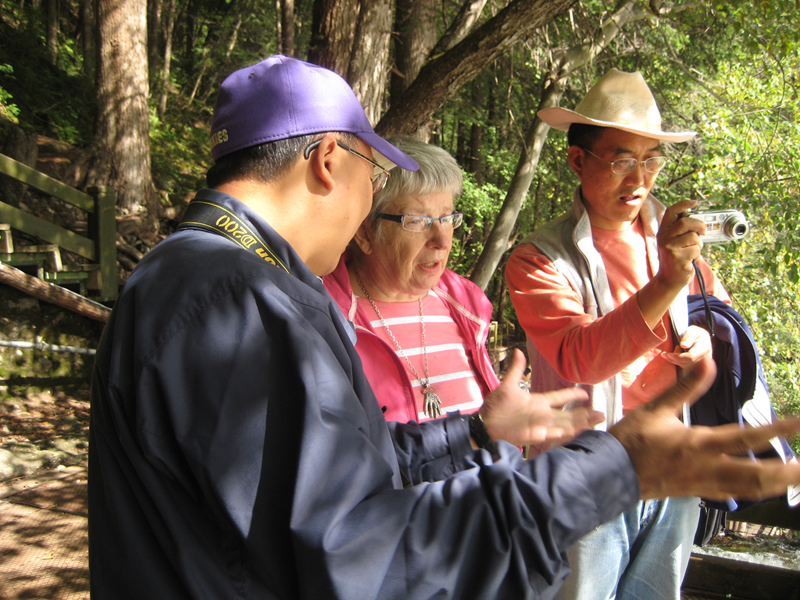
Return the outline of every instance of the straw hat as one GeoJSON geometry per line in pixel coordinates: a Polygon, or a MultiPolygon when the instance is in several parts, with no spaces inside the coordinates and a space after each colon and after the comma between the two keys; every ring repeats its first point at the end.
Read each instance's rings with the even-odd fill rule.
{"type": "Polygon", "coordinates": [[[697,134],[693,131],[679,132],[666,132],[661,130],[661,116],[654,97],[640,72],[627,73],[613,68],[599,79],[573,111],[557,107],[540,110],[537,114],[545,123],[558,130],[567,131],[571,123],[579,123],[614,128],[667,142],[686,142],[697,134]]]}

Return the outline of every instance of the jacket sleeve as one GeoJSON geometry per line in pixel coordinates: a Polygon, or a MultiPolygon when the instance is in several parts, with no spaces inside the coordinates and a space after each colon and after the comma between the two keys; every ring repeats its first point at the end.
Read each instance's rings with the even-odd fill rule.
{"type": "MultiPolygon", "coordinates": [[[[501,443],[502,459],[494,463],[484,451],[468,452],[464,419],[456,414],[438,425],[396,429],[394,442],[371,392],[360,398],[354,390],[367,389],[354,348],[330,342],[341,335],[327,313],[293,302],[277,303],[268,299],[225,306],[203,318],[218,321],[214,327],[191,327],[161,346],[163,372],[143,371],[141,384],[187,402],[170,408],[169,427],[176,432],[180,451],[172,453],[174,463],[161,465],[173,481],[184,482],[188,497],[205,496],[224,535],[234,535],[263,580],[280,581],[286,597],[305,599],[430,598],[435,596],[485,598],[550,598],[566,572],[565,549],[585,533],[631,506],[638,498],[638,483],[626,452],[611,435],[587,431],[570,444],[525,463],[516,447],[501,443]],[[419,484],[403,489],[398,476],[398,457],[419,484]],[[221,340],[213,333],[222,329],[239,334],[221,340]],[[264,328],[244,328],[257,314],[264,328]]],[[[143,428],[148,444],[161,444],[169,432],[143,428]]],[[[229,549],[232,543],[215,543],[229,549]]]]}
{"type": "Polygon", "coordinates": [[[586,312],[582,299],[550,259],[536,249],[533,244],[522,244],[514,251],[507,264],[506,275],[510,296],[520,323],[528,337],[542,355],[564,380],[592,385],[603,382],[624,369],[645,353],[666,340],[666,333],[662,324],[653,332],[645,322],[634,295],[608,314],[596,318],[586,312]]]}

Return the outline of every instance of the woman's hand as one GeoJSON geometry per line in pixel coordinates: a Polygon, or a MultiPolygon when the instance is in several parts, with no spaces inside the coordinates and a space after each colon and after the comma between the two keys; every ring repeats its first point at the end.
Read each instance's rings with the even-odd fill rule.
{"type": "Polygon", "coordinates": [[[526,358],[520,350],[514,350],[511,363],[501,384],[485,398],[480,414],[492,439],[496,441],[502,439],[518,446],[536,445],[544,443],[562,443],[604,421],[604,414],[590,408],[587,392],[578,388],[567,388],[542,394],[525,392],[519,385],[526,366],[526,358]]]}

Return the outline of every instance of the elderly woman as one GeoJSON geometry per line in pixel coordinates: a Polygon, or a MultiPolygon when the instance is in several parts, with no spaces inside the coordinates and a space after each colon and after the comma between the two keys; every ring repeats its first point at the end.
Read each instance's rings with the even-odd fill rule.
{"type": "Polygon", "coordinates": [[[397,169],[392,172],[384,189],[375,195],[372,211],[358,231],[349,250],[333,273],[323,279],[325,285],[350,321],[354,322],[357,335],[356,348],[364,364],[364,369],[388,421],[423,421],[453,410],[470,412],[480,407],[483,397],[499,384],[485,347],[492,310],[491,303],[477,286],[446,268],[455,229],[461,225],[463,215],[454,209],[454,199],[462,192],[462,174],[455,160],[443,149],[408,138],[394,138],[390,142],[418,161],[420,168],[415,172],[397,169]]]}

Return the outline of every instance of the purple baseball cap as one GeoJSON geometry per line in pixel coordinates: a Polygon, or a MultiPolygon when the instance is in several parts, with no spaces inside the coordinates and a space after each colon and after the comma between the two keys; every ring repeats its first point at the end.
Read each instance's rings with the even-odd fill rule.
{"type": "Polygon", "coordinates": [[[375,160],[388,170],[396,165],[406,170],[415,171],[420,167],[416,161],[376,134],[354,92],[344,79],[332,71],[300,60],[280,55],[275,55],[261,62],[234,72],[223,81],[217,97],[211,131],[212,158],[216,161],[234,151],[272,141],[317,133],[344,132],[353,134],[370,146],[376,154],[375,160]]]}

